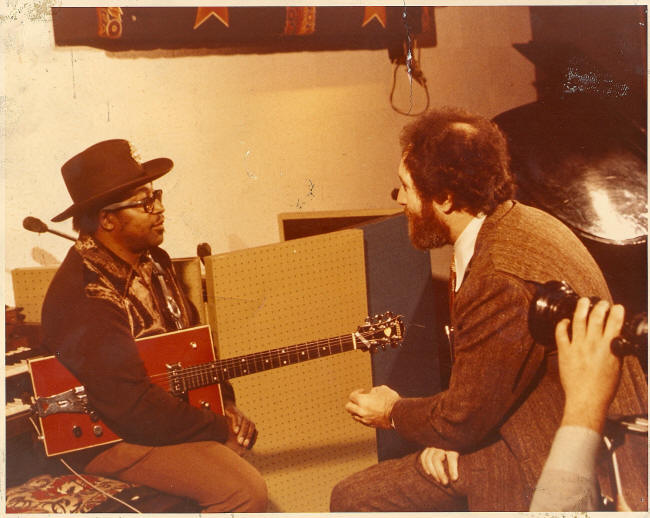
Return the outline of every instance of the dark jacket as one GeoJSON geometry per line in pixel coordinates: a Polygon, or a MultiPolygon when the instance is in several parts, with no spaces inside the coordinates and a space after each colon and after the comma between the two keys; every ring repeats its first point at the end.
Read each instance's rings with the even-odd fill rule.
{"type": "MultiPolygon", "coordinates": [[[[478,469],[483,469],[486,463],[500,460],[482,457],[483,448],[495,441],[503,440],[518,462],[525,482],[533,489],[540,474],[562,414],[564,398],[558,375],[556,354],[547,354],[543,346],[534,342],[528,327],[528,311],[538,284],[553,280],[566,280],[578,294],[611,299],[601,271],[584,246],[566,226],[546,213],[510,200],[502,204],[485,221],[478,235],[474,254],[463,282],[454,299],[451,322],[454,327],[454,360],[448,389],[432,397],[404,399],[396,404],[392,414],[398,432],[408,439],[424,445],[459,451],[478,469]]],[[[647,387],[643,373],[635,359],[627,357],[618,393],[610,411],[621,414],[647,413],[647,387]]],[[[486,482],[475,479],[477,486],[486,482]]]]}
{"type": "MultiPolygon", "coordinates": [[[[212,440],[224,442],[229,434],[226,419],[209,411],[190,406],[149,381],[134,339],[173,330],[171,323],[166,320],[158,291],[151,279],[151,261],[144,257],[137,268],[133,268],[89,236],[82,236],[70,250],[54,277],[46,295],[42,311],[44,346],[70,370],[86,388],[90,403],[111,430],[128,442],[146,445],[164,445],[191,441],[212,440]]],[[[198,322],[196,311],[184,295],[175,277],[169,256],[160,248],[151,249],[151,257],[163,267],[168,284],[181,309],[185,326],[198,322]]],[[[223,397],[234,399],[233,391],[227,386],[223,397]]]]}

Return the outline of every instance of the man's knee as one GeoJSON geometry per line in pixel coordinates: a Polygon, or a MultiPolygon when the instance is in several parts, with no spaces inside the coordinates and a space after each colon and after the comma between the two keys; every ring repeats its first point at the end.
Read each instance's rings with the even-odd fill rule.
{"type": "Polygon", "coordinates": [[[335,485],[331,493],[330,500],[330,512],[345,512],[362,511],[360,504],[358,486],[356,492],[355,489],[356,485],[351,481],[351,477],[348,477],[335,485]]]}
{"type": "Polygon", "coordinates": [[[239,509],[240,512],[264,512],[267,510],[268,502],[268,491],[267,486],[261,475],[250,482],[246,489],[247,495],[243,508],[239,509]]]}
{"type": "Polygon", "coordinates": [[[223,488],[218,493],[213,504],[207,505],[203,504],[203,512],[213,512],[211,513],[224,512],[257,513],[266,512],[268,504],[268,490],[265,482],[261,475],[257,474],[256,476],[249,476],[240,482],[225,496],[225,500],[221,500],[224,496],[222,492],[223,488]]]}

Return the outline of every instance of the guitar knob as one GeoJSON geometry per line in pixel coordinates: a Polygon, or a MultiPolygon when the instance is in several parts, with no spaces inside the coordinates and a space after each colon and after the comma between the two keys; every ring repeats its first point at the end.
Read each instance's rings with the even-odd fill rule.
{"type": "Polygon", "coordinates": [[[202,408],[209,409],[210,409],[210,402],[203,400],[200,401],[200,405],[202,408]]]}
{"type": "Polygon", "coordinates": [[[98,425],[94,425],[96,426],[93,426],[93,432],[96,437],[99,437],[103,435],[103,430],[102,426],[98,425]]]}
{"type": "Polygon", "coordinates": [[[78,425],[74,425],[72,428],[72,432],[75,437],[79,438],[82,434],[82,429],[78,425]]]}
{"type": "Polygon", "coordinates": [[[95,410],[89,412],[89,417],[92,422],[96,422],[99,420],[99,416],[95,410]]]}

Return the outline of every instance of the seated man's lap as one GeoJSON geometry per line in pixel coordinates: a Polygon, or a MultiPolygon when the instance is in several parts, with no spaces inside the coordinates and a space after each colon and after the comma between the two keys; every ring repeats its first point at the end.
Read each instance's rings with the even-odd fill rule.
{"type": "MultiPolygon", "coordinates": [[[[249,463],[228,447],[215,441],[203,441],[156,447],[141,446],[123,442],[104,452],[90,462],[86,468],[86,472],[110,476],[125,481],[145,485],[164,492],[194,499],[203,507],[218,506],[223,511],[232,511],[246,505],[249,500],[261,501],[266,499],[266,486],[259,472],[249,463]]],[[[211,512],[218,511],[213,508],[211,512]]]]}
{"type": "Polygon", "coordinates": [[[419,452],[397,459],[387,460],[354,474],[337,484],[331,494],[330,510],[342,512],[395,511],[411,512],[422,511],[460,511],[466,509],[465,499],[458,493],[453,485],[446,487],[439,484],[423,470],[419,463],[419,452]]]}
{"type": "Polygon", "coordinates": [[[402,511],[406,512],[445,511],[528,511],[533,489],[525,486],[522,473],[516,460],[503,441],[497,441],[476,452],[459,456],[459,479],[444,487],[424,471],[419,460],[420,451],[401,458],[385,461],[350,476],[335,486],[331,498],[331,511],[402,511]]]}

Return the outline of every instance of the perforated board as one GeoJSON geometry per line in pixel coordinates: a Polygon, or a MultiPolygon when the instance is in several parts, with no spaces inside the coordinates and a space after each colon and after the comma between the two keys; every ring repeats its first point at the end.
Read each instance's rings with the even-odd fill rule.
{"type": "MultiPolygon", "coordinates": [[[[357,229],[342,231],[214,256],[206,257],[206,274],[209,318],[220,358],[226,358],[351,333],[363,322],[367,312],[363,233],[357,229]]],[[[247,457],[262,473],[269,488],[270,512],[328,512],[330,490],[340,479],[377,461],[375,431],[354,422],[343,408],[349,394],[354,389],[372,387],[371,362],[368,352],[352,351],[233,379],[239,407],[256,422],[259,429],[258,443],[247,457]]]]}
{"type": "Polygon", "coordinates": [[[56,272],[59,267],[24,267],[11,270],[14,295],[14,299],[16,307],[22,307],[26,322],[40,322],[41,318],[41,311],[44,298],[50,283],[56,272]]]}

